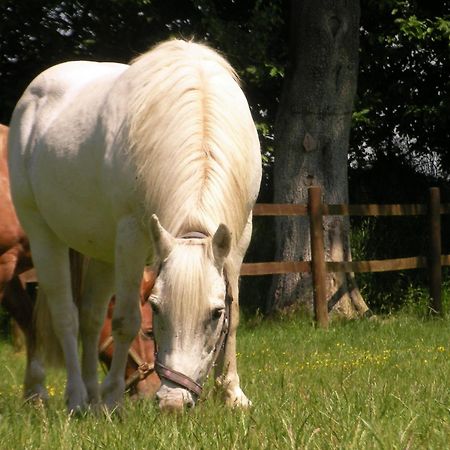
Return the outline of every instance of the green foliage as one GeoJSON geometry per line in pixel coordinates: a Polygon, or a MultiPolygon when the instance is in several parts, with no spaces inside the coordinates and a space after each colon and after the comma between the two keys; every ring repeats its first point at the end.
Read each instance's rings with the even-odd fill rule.
{"type": "Polygon", "coordinates": [[[441,163],[438,172],[443,177],[447,176],[450,159],[448,144],[450,137],[449,110],[450,84],[448,74],[450,70],[450,5],[449,1],[435,2],[423,2],[408,0],[388,0],[382,1],[364,0],[362,4],[360,70],[357,101],[352,135],[351,156],[354,165],[364,166],[381,156],[391,153],[415,164],[417,170],[428,170],[421,167],[419,156],[437,155],[441,163]],[[371,150],[371,157],[367,158],[367,149],[371,150]]]}
{"type": "Polygon", "coordinates": [[[3,25],[0,40],[0,75],[2,79],[0,93],[3,103],[0,112],[0,123],[8,123],[13,108],[27,84],[40,72],[50,66],[66,60],[79,59],[110,60],[125,63],[160,40],[176,37],[205,41],[224,53],[234,66],[241,78],[260,134],[264,165],[266,169],[265,178],[266,190],[270,192],[270,167],[273,161],[273,126],[287,55],[285,17],[287,10],[287,0],[274,0],[270,1],[250,0],[243,2],[226,1],[180,0],[169,2],[161,0],[115,0],[108,3],[108,8],[101,0],[64,2],[60,0],[35,0],[31,3],[24,0],[4,0],[0,5],[0,21],[3,25]]]}
{"type": "MultiPolygon", "coordinates": [[[[179,0],[168,3],[162,0],[116,0],[108,2],[108,9],[101,0],[64,2],[60,0],[4,0],[0,5],[0,20],[2,24],[0,60],[0,96],[4,102],[0,114],[0,122],[8,123],[12,108],[26,85],[38,72],[51,65],[69,59],[87,59],[127,61],[159,40],[175,36],[205,40],[225,53],[241,75],[260,132],[266,164],[270,165],[273,159],[273,127],[282,81],[288,58],[288,32],[289,2],[285,0],[208,1],[204,0],[179,0]]],[[[361,64],[351,152],[351,159],[360,165],[365,163],[366,148],[371,148],[376,154],[390,152],[398,154],[436,152],[442,156],[444,167],[450,160],[448,149],[449,133],[449,59],[450,25],[449,2],[422,2],[411,0],[362,0],[361,5],[361,64]]]]}
{"type": "Polygon", "coordinates": [[[212,0],[195,0],[195,4],[202,14],[201,22],[206,32],[207,40],[226,54],[236,69],[243,82],[243,87],[249,99],[254,119],[256,121],[262,144],[263,161],[266,167],[273,162],[273,145],[274,133],[273,128],[287,56],[287,31],[285,21],[288,1],[284,0],[274,0],[270,1],[254,0],[241,2],[212,0]]]}
{"type": "MultiPolygon", "coordinates": [[[[256,121],[263,152],[264,175],[260,201],[271,201],[273,188],[272,169],[274,158],[274,123],[285,70],[288,64],[288,25],[290,14],[290,3],[286,0],[172,0],[112,0],[108,2],[97,0],[82,1],[44,0],[2,0],[0,4],[0,73],[1,123],[8,123],[13,108],[25,87],[36,74],[53,64],[72,59],[112,60],[126,62],[158,41],[171,37],[183,37],[206,41],[223,52],[237,69],[256,121]]],[[[360,71],[351,138],[350,162],[354,167],[370,169],[357,180],[351,181],[350,194],[353,200],[362,192],[367,194],[367,201],[377,202],[379,193],[373,186],[373,179],[378,177],[378,184],[384,189],[384,202],[398,202],[398,190],[409,189],[410,201],[418,201],[419,197],[411,198],[415,187],[410,176],[398,176],[399,165],[408,165],[412,172],[434,170],[443,180],[448,175],[450,164],[450,77],[450,4],[448,0],[426,2],[415,0],[361,0],[360,71]],[[421,163],[423,156],[433,155],[435,167],[421,163]],[[395,178],[399,181],[388,184],[385,180],[395,178]],[[372,179],[372,186],[368,186],[367,179],[372,179]]],[[[274,224],[268,221],[267,225],[258,224],[249,257],[252,261],[272,260],[274,251],[274,224]]],[[[247,304],[262,308],[270,283],[263,279],[242,281],[247,304]]],[[[388,251],[392,241],[382,236],[402,235],[402,229],[391,230],[380,224],[373,231],[372,242],[381,241],[388,251]]],[[[404,289],[414,281],[408,276],[395,279],[404,289]]],[[[396,294],[392,294],[392,302],[396,305],[396,294]]],[[[386,285],[392,285],[392,278],[386,285]]]]}
{"type": "MultiPolygon", "coordinates": [[[[414,40],[419,41],[425,41],[448,40],[448,44],[450,45],[450,20],[442,17],[437,17],[433,20],[431,19],[418,19],[416,15],[412,15],[403,19],[402,17],[396,19],[395,23],[399,25],[399,29],[401,33],[412,41],[414,40]]],[[[393,10],[392,13],[397,14],[399,10],[393,10]]]]}
{"type": "Polygon", "coordinates": [[[193,411],[179,415],[161,415],[153,402],[126,402],[119,415],[68,417],[64,411],[62,374],[51,373],[48,381],[52,396],[48,408],[26,406],[19,401],[24,359],[24,354],[14,354],[9,346],[0,343],[0,362],[5,374],[0,380],[0,432],[3,448],[50,449],[139,449],[144,448],[167,449],[336,449],[447,448],[450,431],[449,411],[450,395],[447,382],[450,334],[449,320],[422,320],[403,314],[364,321],[334,323],[328,331],[315,330],[308,321],[293,318],[260,323],[240,330],[238,360],[243,387],[255,404],[249,412],[226,410],[214,395],[210,384],[207,388],[206,397],[193,411]]]}

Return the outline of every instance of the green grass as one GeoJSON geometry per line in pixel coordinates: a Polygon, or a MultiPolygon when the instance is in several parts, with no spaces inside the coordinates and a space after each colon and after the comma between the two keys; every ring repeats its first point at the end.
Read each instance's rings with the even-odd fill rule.
{"type": "Polygon", "coordinates": [[[76,418],[66,416],[63,397],[64,375],[53,371],[47,380],[53,395],[47,408],[24,405],[21,400],[21,383],[24,365],[24,354],[15,354],[7,342],[0,342],[0,365],[3,369],[0,379],[0,449],[7,449],[229,449],[439,449],[448,448],[450,433],[450,319],[423,320],[411,313],[370,320],[334,323],[328,331],[317,330],[305,319],[294,318],[243,325],[240,331],[238,360],[243,387],[255,405],[249,412],[231,411],[222,406],[209,388],[204,399],[193,411],[180,415],[161,415],[153,402],[133,402],[127,399],[119,415],[76,418]]]}

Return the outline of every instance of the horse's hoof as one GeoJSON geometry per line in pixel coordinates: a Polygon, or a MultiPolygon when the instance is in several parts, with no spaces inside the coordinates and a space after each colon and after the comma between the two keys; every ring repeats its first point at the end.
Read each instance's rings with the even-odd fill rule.
{"type": "Polygon", "coordinates": [[[38,386],[31,389],[25,389],[23,397],[25,402],[28,403],[38,405],[46,404],[47,403],[49,399],[49,395],[45,387],[41,386],[38,386]]]}
{"type": "Polygon", "coordinates": [[[81,402],[83,403],[67,401],[66,403],[67,407],[67,411],[70,416],[79,417],[86,415],[86,414],[89,409],[87,402],[81,402]]]}
{"type": "Polygon", "coordinates": [[[81,406],[71,407],[67,406],[67,412],[70,417],[77,418],[83,418],[87,416],[90,410],[87,406],[81,406]]]}
{"type": "Polygon", "coordinates": [[[77,416],[84,415],[88,408],[87,393],[84,385],[79,388],[69,388],[69,385],[66,389],[66,402],[68,413],[71,415],[77,416]]]}
{"type": "Polygon", "coordinates": [[[252,403],[243,392],[240,388],[238,388],[231,392],[229,391],[225,393],[225,402],[228,407],[234,408],[245,409],[249,409],[252,405],[252,403]]]}
{"type": "Polygon", "coordinates": [[[120,404],[124,394],[125,386],[124,380],[120,379],[115,382],[111,381],[107,376],[103,382],[101,388],[101,392],[102,402],[104,406],[110,411],[115,410],[120,404]]]}

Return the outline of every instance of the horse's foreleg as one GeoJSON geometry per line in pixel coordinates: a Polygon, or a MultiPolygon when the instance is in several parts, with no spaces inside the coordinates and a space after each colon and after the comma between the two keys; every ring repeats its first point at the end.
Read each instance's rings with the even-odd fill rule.
{"type": "MultiPolygon", "coordinates": [[[[45,303],[48,308],[54,332],[61,346],[67,371],[67,380],[66,393],[68,410],[73,412],[85,408],[87,397],[86,390],[82,380],[78,354],[77,338],[78,334],[78,313],[72,299],[68,247],[57,238],[37,211],[28,211],[20,219],[29,236],[34,263],[39,281],[39,289],[38,296],[45,297],[45,303]]],[[[45,324],[39,332],[45,333],[49,331],[49,324],[45,324]]]]}
{"type": "Polygon", "coordinates": [[[100,397],[97,374],[98,362],[98,342],[101,328],[105,319],[108,302],[114,291],[114,269],[113,265],[94,260],[90,260],[85,278],[83,282],[83,291],[81,296],[80,311],[80,334],[83,348],[82,359],[82,375],[87,391],[89,403],[96,404],[100,401],[100,397]]]}
{"type": "Polygon", "coordinates": [[[129,217],[120,221],[117,228],[115,259],[115,272],[116,300],[113,314],[112,327],[112,332],[114,340],[114,352],[110,369],[102,385],[102,396],[105,406],[111,409],[117,406],[123,395],[125,388],[124,376],[129,348],[133,339],[137,334],[140,326],[139,289],[148,249],[148,242],[142,233],[136,221],[129,217]]]}
{"type": "Polygon", "coordinates": [[[230,285],[233,296],[233,300],[231,305],[230,324],[229,332],[227,338],[225,347],[219,356],[215,374],[216,378],[216,384],[223,392],[226,404],[232,407],[241,407],[245,408],[249,407],[251,403],[242,390],[240,386],[240,379],[237,371],[236,352],[236,334],[239,321],[239,313],[238,294],[237,281],[232,288],[230,285]]]}
{"type": "Polygon", "coordinates": [[[237,371],[236,352],[236,335],[239,322],[239,288],[238,284],[239,276],[239,270],[250,241],[252,230],[252,216],[250,215],[245,229],[237,248],[229,256],[230,261],[225,269],[229,284],[229,294],[232,298],[230,318],[230,327],[226,342],[225,347],[219,356],[216,368],[216,385],[223,390],[226,404],[233,407],[240,407],[247,408],[252,404],[240,387],[240,379],[237,371]]]}

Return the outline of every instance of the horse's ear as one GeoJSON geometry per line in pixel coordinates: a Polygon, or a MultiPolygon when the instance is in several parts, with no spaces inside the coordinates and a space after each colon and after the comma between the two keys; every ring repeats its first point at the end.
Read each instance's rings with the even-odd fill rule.
{"type": "Polygon", "coordinates": [[[159,221],[158,217],[154,213],[151,218],[151,230],[153,239],[156,246],[157,253],[161,260],[166,259],[175,244],[175,240],[170,233],[163,228],[159,221]]]}
{"type": "Polygon", "coordinates": [[[219,266],[222,267],[225,259],[228,255],[230,251],[231,247],[231,234],[227,226],[221,223],[213,237],[212,244],[214,257],[219,266]]]}

